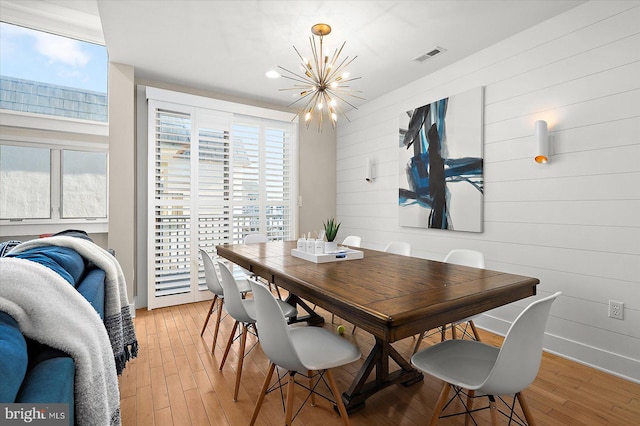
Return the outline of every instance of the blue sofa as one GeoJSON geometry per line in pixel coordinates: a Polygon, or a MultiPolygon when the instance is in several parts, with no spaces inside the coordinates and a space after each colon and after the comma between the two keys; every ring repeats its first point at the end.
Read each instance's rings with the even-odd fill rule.
{"type": "MultiPolygon", "coordinates": [[[[72,358],[64,352],[39,343],[23,336],[15,320],[5,312],[0,311],[0,384],[0,403],[69,403],[69,424],[74,425],[74,386],[75,364],[72,358]]],[[[15,255],[7,254],[7,256],[18,257],[40,263],[55,271],[72,285],[94,308],[103,320],[105,307],[105,272],[86,261],[76,251],[65,247],[46,246],[31,249],[15,255]]]]}

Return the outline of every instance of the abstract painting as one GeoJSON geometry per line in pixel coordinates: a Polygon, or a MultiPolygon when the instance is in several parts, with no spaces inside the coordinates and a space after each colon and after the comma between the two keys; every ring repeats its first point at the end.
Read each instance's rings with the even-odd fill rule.
{"type": "Polygon", "coordinates": [[[427,104],[401,115],[399,130],[399,160],[400,172],[399,195],[399,218],[401,226],[428,228],[473,232],[482,232],[483,182],[483,144],[482,140],[483,122],[483,93],[482,86],[474,89],[427,104]]]}

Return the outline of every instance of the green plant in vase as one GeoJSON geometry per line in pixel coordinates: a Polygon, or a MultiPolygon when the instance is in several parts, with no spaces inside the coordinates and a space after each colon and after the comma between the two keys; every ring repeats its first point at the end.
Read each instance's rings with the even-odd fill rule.
{"type": "Polygon", "coordinates": [[[334,241],[337,235],[340,225],[334,218],[330,218],[325,222],[323,223],[324,227],[325,235],[327,239],[327,243],[325,245],[325,253],[328,253],[337,251],[337,242],[334,241]]]}

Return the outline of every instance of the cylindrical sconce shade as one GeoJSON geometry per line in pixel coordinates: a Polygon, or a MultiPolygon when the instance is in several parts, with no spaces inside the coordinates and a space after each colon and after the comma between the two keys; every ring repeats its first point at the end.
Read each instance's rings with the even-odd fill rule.
{"type": "Polygon", "coordinates": [[[365,160],[365,180],[368,182],[372,182],[374,178],[373,175],[372,167],[372,163],[371,159],[367,157],[365,160]]]}
{"type": "Polygon", "coordinates": [[[534,159],[537,163],[544,164],[550,162],[550,156],[549,141],[547,131],[547,122],[543,120],[539,120],[534,123],[536,144],[536,154],[534,159]]]}

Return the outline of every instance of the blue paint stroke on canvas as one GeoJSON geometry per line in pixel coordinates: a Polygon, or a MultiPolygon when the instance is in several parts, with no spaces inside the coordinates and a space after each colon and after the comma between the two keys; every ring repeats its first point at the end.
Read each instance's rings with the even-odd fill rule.
{"type": "Polygon", "coordinates": [[[483,159],[478,157],[447,158],[446,118],[448,97],[418,108],[411,112],[407,131],[402,130],[400,135],[402,144],[408,149],[413,149],[413,155],[407,163],[405,171],[407,176],[408,188],[399,188],[399,206],[405,206],[416,204],[431,210],[428,221],[428,228],[453,229],[448,207],[449,193],[446,183],[457,182],[467,182],[482,194],[483,190],[483,159]]]}

